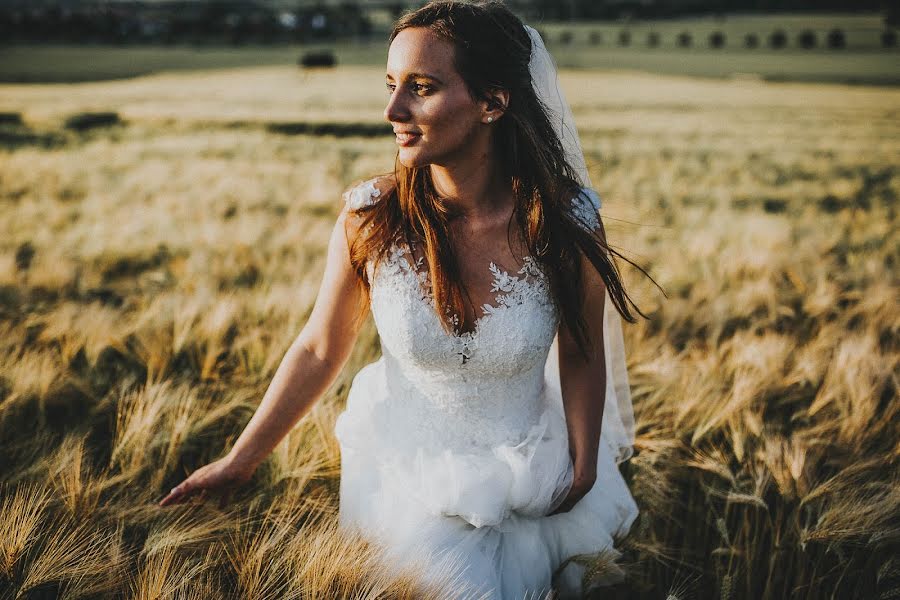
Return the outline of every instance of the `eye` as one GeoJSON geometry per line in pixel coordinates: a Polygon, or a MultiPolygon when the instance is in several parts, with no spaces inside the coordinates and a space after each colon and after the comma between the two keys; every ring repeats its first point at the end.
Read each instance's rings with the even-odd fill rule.
{"type": "MultiPolygon", "coordinates": [[[[421,91],[425,91],[426,92],[431,91],[432,87],[426,84],[412,84],[411,87],[413,91],[417,93],[421,91]]],[[[390,83],[386,83],[386,88],[388,92],[392,92],[395,86],[390,83]]]]}

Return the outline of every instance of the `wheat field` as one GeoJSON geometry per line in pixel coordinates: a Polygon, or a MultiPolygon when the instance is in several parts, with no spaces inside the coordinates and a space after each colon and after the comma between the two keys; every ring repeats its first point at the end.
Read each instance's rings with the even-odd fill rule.
{"type": "MultiPolygon", "coordinates": [[[[393,166],[396,146],[381,115],[386,99],[380,68],[350,67],[304,73],[287,66],[157,74],[117,82],[0,86],[0,452],[0,598],[442,598],[452,588],[424,588],[414,574],[391,578],[378,564],[378,548],[336,532],[340,454],[332,428],[357,369],[379,355],[377,332],[369,319],[351,358],[328,392],[225,508],[206,501],[162,510],[155,503],[188,472],[225,454],[252,415],[282,357],[310,313],[322,274],[326,242],[347,186],[393,166]],[[107,126],[78,128],[70,118],[101,110],[116,113],[107,126]],[[338,135],[315,133],[309,123],[331,123],[338,135]]],[[[665,296],[632,267],[620,262],[627,288],[649,318],[624,327],[637,424],[636,455],[621,467],[642,511],[628,537],[618,543],[627,579],[597,598],[740,599],[895,598],[900,592],[900,507],[898,411],[898,198],[900,194],[900,90],[892,88],[670,77],[633,72],[565,71],[560,76],[574,110],[611,244],[654,276],[665,296]]],[[[617,567],[598,555],[588,576],[617,567]]]]}

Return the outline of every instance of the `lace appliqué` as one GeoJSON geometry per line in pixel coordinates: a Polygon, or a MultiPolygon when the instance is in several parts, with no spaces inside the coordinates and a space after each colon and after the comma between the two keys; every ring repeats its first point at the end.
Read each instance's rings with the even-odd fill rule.
{"type": "Polygon", "coordinates": [[[378,265],[379,269],[385,268],[384,273],[389,276],[400,275],[416,279],[422,301],[431,301],[431,286],[427,271],[422,271],[421,268],[424,257],[420,257],[414,264],[410,259],[412,255],[408,245],[403,242],[396,242],[390,246],[388,254],[378,265]]]}
{"type": "Polygon", "coordinates": [[[355,210],[368,205],[372,205],[376,203],[378,198],[381,194],[381,190],[375,186],[376,177],[354,186],[343,194],[344,203],[350,205],[350,208],[355,210]]]}
{"type": "MultiPolygon", "coordinates": [[[[497,305],[482,304],[481,309],[483,314],[475,319],[473,330],[464,332],[459,331],[460,320],[458,314],[452,314],[450,320],[456,331],[450,338],[455,347],[454,354],[460,357],[461,364],[465,364],[472,357],[475,347],[474,343],[486,320],[495,314],[533,299],[542,304],[552,302],[549,290],[549,282],[539,263],[532,256],[524,256],[522,267],[513,275],[499,268],[492,260],[488,266],[494,277],[491,292],[499,292],[494,298],[497,305]]],[[[419,288],[421,300],[432,310],[436,310],[436,303],[428,272],[420,270],[424,257],[420,257],[413,263],[414,254],[407,242],[399,241],[393,244],[386,264],[389,270],[387,274],[396,274],[402,272],[415,279],[419,288]]],[[[449,315],[449,306],[444,312],[449,315]]]]}
{"type": "Polygon", "coordinates": [[[537,262],[530,256],[523,257],[524,264],[516,273],[522,277],[511,276],[491,262],[489,267],[494,276],[494,280],[491,292],[498,291],[503,293],[494,296],[498,306],[483,303],[482,308],[485,314],[490,314],[502,308],[524,303],[527,297],[536,291],[534,285],[546,287],[547,281],[544,273],[537,262]]]}

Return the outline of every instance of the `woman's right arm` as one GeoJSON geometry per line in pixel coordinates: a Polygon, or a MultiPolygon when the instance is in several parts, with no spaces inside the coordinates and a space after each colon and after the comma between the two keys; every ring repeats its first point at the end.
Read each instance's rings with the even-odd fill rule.
{"type": "Polygon", "coordinates": [[[313,309],[305,325],[284,356],[257,410],[232,448],[225,457],[194,472],[159,502],[160,506],[180,503],[203,490],[223,493],[223,506],[232,488],[249,480],[256,468],[300,419],[308,413],[341,371],[353,348],[363,319],[356,319],[364,297],[351,266],[348,243],[358,231],[359,219],[349,211],[349,206],[345,204],[332,230],[328,247],[325,271],[313,309]]]}

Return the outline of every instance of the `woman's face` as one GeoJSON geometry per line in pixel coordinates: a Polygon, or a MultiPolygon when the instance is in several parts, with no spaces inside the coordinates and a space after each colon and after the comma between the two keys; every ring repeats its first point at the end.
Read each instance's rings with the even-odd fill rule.
{"type": "Polygon", "coordinates": [[[466,85],[453,64],[454,48],[452,43],[421,27],[403,29],[394,39],[388,53],[386,77],[389,99],[384,112],[385,119],[393,125],[401,163],[408,168],[433,164],[444,165],[477,148],[472,143],[483,127],[484,103],[476,102],[470,97],[466,85]]]}

